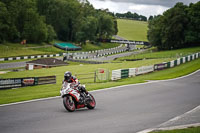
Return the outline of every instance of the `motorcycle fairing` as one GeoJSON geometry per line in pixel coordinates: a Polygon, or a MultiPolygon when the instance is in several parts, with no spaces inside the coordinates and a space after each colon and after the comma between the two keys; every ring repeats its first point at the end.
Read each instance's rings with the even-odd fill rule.
{"type": "Polygon", "coordinates": [[[67,95],[68,94],[74,97],[76,100],[78,102],[80,98],[80,95],[76,89],[72,89],[73,87],[73,85],[72,87],[70,83],[66,83],[64,82],[62,86],[62,88],[60,92],[61,94],[61,96],[67,95]]]}

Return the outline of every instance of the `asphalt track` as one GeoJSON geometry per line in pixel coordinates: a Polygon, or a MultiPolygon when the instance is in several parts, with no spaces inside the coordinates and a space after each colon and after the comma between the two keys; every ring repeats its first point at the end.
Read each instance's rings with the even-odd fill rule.
{"type": "Polygon", "coordinates": [[[54,99],[38,101],[27,103],[13,105],[0,107],[0,132],[3,133],[132,133],[157,126],[196,107],[200,104],[200,70],[196,73],[184,78],[174,80],[154,82],[146,84],[123,86],[105,90],[90,92],[95,96],[97,103],[96,109],[92,110],[85,109],[77,110],[76,112],[70,113],[64,109],[61,98],[54,98],[54,99]]]}

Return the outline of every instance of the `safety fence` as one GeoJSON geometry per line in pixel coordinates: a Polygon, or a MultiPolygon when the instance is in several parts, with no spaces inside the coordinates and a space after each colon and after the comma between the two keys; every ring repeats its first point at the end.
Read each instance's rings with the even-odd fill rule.
{"type": "Polygon", "coordinates": [[[137,68],[122,69],[114,70],[112,72],[111,80],[119,80],[119,79],[131,77],[136,76],[143,74],[150,73],[150,72],[162,70],[167,68],[171,68],[187,62],[194,60],[198,58],[200,58],[200,52],[198,53],[192,54],[184,57],[178,58],[178,59],[167,62],[159,63],[161,64],[156,64],[148,66],[144,66],[137,68]]]}
{"type": "Polygon", "coordinates": [[[58,54],[54,54],[46,55],[48,54],[42,55],[34,55],[26,56],[12,57],[0,58],[0,61],[8,61],[17,60],[30,59],[43,58],[56,57],[63,56],[67,53],[60,53],[58,54]]]}
{"type": "Polygon", "coordinates": [[[55,84],[56,82],[56,76],[46,76],[44,77],[33,77],[17,78],[1,79],[0,80],[0,90],[3,89],[8,89],[21,87],[30,86],[40,85],[47,84],[55,84]]]}
{"type": "Polygon", "coordinates": [[[75,74],[75,77],[77,77],[81,83],[91,83],[102,82],[109,81],[110,79],[110,73],[108,69],[100,68],[94,71],[95,72],[83,73],[79,74],[75,74]]]}

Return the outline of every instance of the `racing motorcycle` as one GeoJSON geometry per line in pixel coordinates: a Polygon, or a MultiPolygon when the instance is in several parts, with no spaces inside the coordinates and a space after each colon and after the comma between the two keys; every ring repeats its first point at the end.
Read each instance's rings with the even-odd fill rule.
{"type": "Polygon", "coordinates": [[[76,87],[72,84],[74,83],[70,83],[64,82],[60,91],[61,96],[63,99],[63,103],[65,108],[70,112],[72,112],[76,110],[76,109],[88,107],[86,108],[90,109],[94,109],[96,105],[96,102],[93,96],[88,91],[88,94],[85,94],[87,93],[80,91],[82,90],[78,88],[81,87],[86,87],[84,86],[80,86],[79,84],[79,87],[76,87]]]}

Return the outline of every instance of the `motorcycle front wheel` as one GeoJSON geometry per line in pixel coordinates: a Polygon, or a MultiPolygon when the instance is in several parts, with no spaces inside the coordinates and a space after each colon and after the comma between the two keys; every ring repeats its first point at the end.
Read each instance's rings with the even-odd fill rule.
{"type": "Polygon", "coordinates": [[[89,94],[90,96],[89,95],[90,99],[87,104],[87,108],[90,109],[94,109],[96,105],[96,102],[92,94],[89,94]]]}
{"type": "Polygon", "coordinates": [[[75,103],[72,97],[73,96],[68,95],[63,98],[63,102],[64,106],[66,109],[67,110],[70,112],[76,111],[75,110],[75,103]]]}

